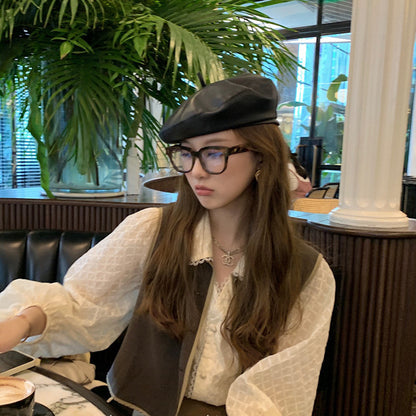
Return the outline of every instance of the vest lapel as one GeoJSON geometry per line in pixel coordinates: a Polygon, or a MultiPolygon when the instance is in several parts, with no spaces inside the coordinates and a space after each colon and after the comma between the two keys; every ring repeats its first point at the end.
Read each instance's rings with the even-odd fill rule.
{"type": "MultiPolygon", "coordinates": [[[[182,400],[186,385],[192,358],[192,354],[212,275],[212,267],[205,262],[197,266],[188,266],[193,268],[193,283],[195,299],[195,309],[188,314],[187,325],[188,329],[182,341],[177,340],[164,331],[157,327],[149,316],[134,314],[121,347],[107,378],[110,390],[115,399],[128,406],[145,412],[152,416],[175,416],[182,400]]],[[[136,307],[141,300],[140,295],[136,307]]]]}

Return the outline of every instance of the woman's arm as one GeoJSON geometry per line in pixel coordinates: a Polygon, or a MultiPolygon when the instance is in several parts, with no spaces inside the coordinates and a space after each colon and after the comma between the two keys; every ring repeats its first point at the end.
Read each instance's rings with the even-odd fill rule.
{"type": "Polygon", "coordinates": [[[0,348],[6,349],[28,335],[28,324],[23,317],[15,317],[16,314],[29,313],[34,305],[44,316],[44,321],[30,312],[29,321],[33,326],[29,334],[32,338],[19,345],[19,349],[32,355],[46,357],[54,357],[104,349],[114,341],[127,325],[133,311],[141,282],[142,274],[148,251],[152,243],[154,234],[157,230],[160,209],[143,210],[128,217],[106,238],[91,249],[71,266],[62,285],[58,283],[43,283],[21,279],[11,282],[0,295],[0,322],[0,348]],[[11,325],[15,329],[9,333],[11,325]]]}
{"type": "Polygon", "coordinates": [[[226,403],[227,415],[232,416],[310,416],[312,413],[320,371],[325,351],[331,318],[335,293],[335,281],[327,263],[322,259],[313,275],[301,294],[301,315],[295,311],[290,316],[288,330],[280,339],[277,353],[265,358],[246,371],[234,381],[230,388],[226,403]]]}
{"type": "Polygon", "coordinates": [[[46,326],[46,316],[40,307],[32,306],[23,310],[18,314],[0,323],[0,352],[8,351],[16,346],[21,342],[32,336],[40,335],[44,330],[46,326]]]}

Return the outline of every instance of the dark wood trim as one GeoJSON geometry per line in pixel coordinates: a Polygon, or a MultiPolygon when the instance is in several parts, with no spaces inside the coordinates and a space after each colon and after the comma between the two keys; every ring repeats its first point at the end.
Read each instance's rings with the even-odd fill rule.
{"type": "Polygon", "coordinates": [[[351,30],[351,21],[344,21],[342,22],[330,23],[318,25],[314,25],[295,28],[285,29],[279,31],[285,41],[286,40],[299,39],[306,38],[336,34],[349,33],[351,30]]]}
{"type": "Polygon", "coordinates": [[[411,415],[411,410],[416,362],[416,255],[416,239],[415,220],[411,220],[408,230],[356,229],[332,226],[317,222],[307,222],[303,227],[303,236],[323,253],[335,274],[337,288],[336,299],[331,328],[313,415],[318,416],[342,416],[346,415],[363,416],[386,416],[411,415]]]}
{"type": "Polygon", "coordinates": [[[162,206],[172,202],[176,199],[176,194],[172,194],[144,189],[140,195],[116,198],[78,199],[61,198],[57,199],[50,199],[41,195],[40,189],[29,189],[23,190],[16,190],[0,191],[0,230],[11,230],[22,229],[26,230],[41,229],[49,229],[69,231],[110,232],[127,216],[142,209],[157,206],[162,206]]]}

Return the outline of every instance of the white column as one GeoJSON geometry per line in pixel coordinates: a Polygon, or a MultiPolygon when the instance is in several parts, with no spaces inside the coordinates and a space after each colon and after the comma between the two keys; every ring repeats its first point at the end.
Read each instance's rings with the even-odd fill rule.
{"type": "Polygon", "coordinates": [[[411,79],[413,48],[416,30],[416,0],[354,0],[351,33],[351,49],[348,94],[343,149],[340,194],[340,206],[330,213],[330,223],[359,227],[393,228],[409,226],[407,217],[400,209],[400,202],[405,146],[405,140],[411,79]]]}
{"type": "Polygon", "coordinates": [[[140,192],[140,160],[138,156],[138,152],[136,146],[137,138],[130,138],[131,144],[128,154],[126,164],[126,191],[127,195],[138,195],[140,192]]]}
{"type": "Polygon", "coordinates": [[[410,139],[409,148],[409,153],[407,169],[407,175],[411,176],[416,177],[416,93],[414,93],[413,108],[411,127],[410,139]]]}

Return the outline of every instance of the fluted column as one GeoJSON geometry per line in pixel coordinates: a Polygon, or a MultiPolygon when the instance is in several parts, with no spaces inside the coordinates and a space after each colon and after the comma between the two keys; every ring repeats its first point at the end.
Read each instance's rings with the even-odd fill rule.
{"type": "Polygon", "coordinates": [[[416,94],[415,92],[413,103],[413,110],[411,126],[411,131],[409,147],[409,155],[407,169],[407,174],[410,176],[416,177],[416,94]]]}
{"type": "Polygon", "coordinates": [[[360,0],[353,3],[350,64],[347,109],[346,114],[341,177],[340,206],[330,213],[330,223],[362,227],[392,228],[409,226],[407,217],[400,209],[400,199],[402,184],[402,173],[404,160],[407,113],[411,83],[412,59],[416,28],[416,0],[360,0]]]}

